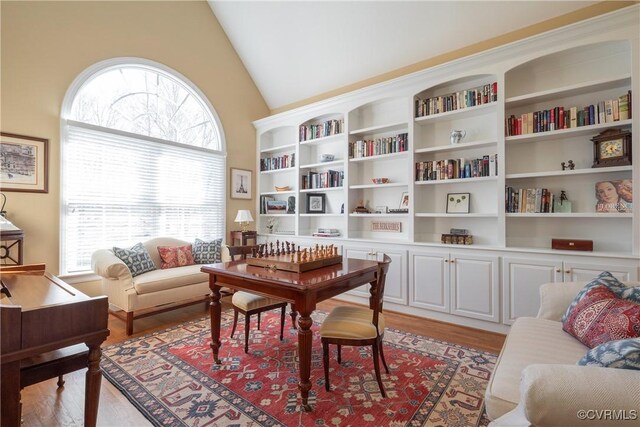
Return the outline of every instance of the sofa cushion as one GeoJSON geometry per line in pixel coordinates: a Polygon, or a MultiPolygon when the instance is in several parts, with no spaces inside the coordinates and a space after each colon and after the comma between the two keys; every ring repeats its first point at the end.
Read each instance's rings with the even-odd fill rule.
{"type": "Polygon", "coordinates": [[[640,304],[640,287],[628,287],[621,282],[609,272],[605,271],[600,274],[593,280],[585,285],[584,287],[576,296],[565,312],[562,318],[562,322],[565,322],[570,312],[578,303],[589,290],[596,286],[603,285],[605,286],[619,297],[627,299],[640,304]]]}
{"type": "Polygon", "coordinates": [[[620,298],[606,286],[598,285],[587,291],[579,302],[572,309],[563,325],[564,330],[574,336],[588,347],[593,348],[608,341],[631,338],[640,337],[640,304],[620,298]]]}
{"type": "Polygon", "coordinates": [[[113,253],[127,265],[133,278],[144,273],[155,270],[156,267],[147,250],[142,243],[138,243],[129,249],[113,247],[113,253]]]}
{"type": "Polygon", "coordinates": [[[627,339],[611,341],[600,345],[588,351],[583,358],[579,360],[578,365],[608,367],[615,368],[640,370],[640,338],[627,339]]]}
{"type": "Polygon", "coordinates": [[[200,271],[200,265],[192,265],[188,266],[167,269],[159,269],[145,273],[133,279],[133,286],[138,294],[145,294],[189,285],[204,282],[208,282],[208,274],[200,271]]]}
{"type": "Polygon", "coordinates": [[[161,265],[161,269],[165,269],[186,266],[195,264],[192,254],[192,245],[186,245],[182,246],[173,247],[167,246],[160,246],[157,248],[162,262],[161,265]]]}
{"type": "Polygon", "coordinates": [[[487,412],[490,419],[495,419],[516,407],[520,397],[519,387],[521,374],[525,367],[531,364],[569,364],[574,365],[584,355],[588,348],[562,330],[562,323],[550,320],[525,317],[515,320],[507,337],[492,376],[489,381],[485,395],[487,412]]]}
{"type": "Polygon", "coordinates": [[[196,238],[193,247],[193,253],[194,261],[198,264],[202,264],[217,263],[221,262],[221,251],[222,239],[217,239],[210,241],[204,241],[200,239],[196,238]]]}

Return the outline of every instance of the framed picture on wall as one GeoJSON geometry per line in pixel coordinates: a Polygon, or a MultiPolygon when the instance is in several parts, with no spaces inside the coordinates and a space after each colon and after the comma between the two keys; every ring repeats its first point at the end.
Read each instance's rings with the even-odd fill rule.
{"type": "Polygon", "coordinates": [[[33,137],[1,132],[0,137],[0,180],[2,184],[2,191],[48,193],[48,139],[33,137]]]}
{"type": "Polygon", "coordinates": [[[230,186],[231,194],[231,198],[236,199],[252,199],[252,191],[251,187],[252,177],[252,172],[249,170],[239,169],[235,168],[231,168],[230,186]]]}

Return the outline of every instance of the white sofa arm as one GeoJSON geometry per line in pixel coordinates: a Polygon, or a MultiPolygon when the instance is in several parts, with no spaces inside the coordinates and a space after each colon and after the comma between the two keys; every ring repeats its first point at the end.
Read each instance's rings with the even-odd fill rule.
{"type": "Polygon", "coordinates": [[[561,321],[562,317],[573,300],[580,290],[585,286],[586,282],[567,282],[565,283],[548,283],[541,285],[539,290],[540,296],[540,307],[537,316],[539,318],[557,321],[561,321]]]}
{"type": "Polygon", "coordinates": [[[533,364],[524,369],[521,381],[520,402],[517,408],[496,420],[490,426],[513,426],[532,425],[538,427],[552,426],[595,425],[600,427],[634,425],[640,420],[640,371],[620,369],[571,365],[533,364]]]}
{"type": "Polygon", "coordinates": [[[131,279],[132,277],[129,269],[125,263],[108,250],[104,249],[96,250],[92,255],[91,262],[92,270],[101,277],[114,280],[131,279]]]}

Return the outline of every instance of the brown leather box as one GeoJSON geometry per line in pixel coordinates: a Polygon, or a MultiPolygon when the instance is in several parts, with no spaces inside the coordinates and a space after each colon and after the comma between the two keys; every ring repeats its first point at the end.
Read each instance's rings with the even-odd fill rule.
{"type": "Polygon", "coordinates": [[[552,249],[565,250],[588,251],[593,251],[593,240],[563,239],[552,239],[552,249]]]}

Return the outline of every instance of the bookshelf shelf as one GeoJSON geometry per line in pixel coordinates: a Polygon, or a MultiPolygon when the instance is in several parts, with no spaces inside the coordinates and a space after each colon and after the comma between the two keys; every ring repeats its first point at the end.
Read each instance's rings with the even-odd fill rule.
{"type": "Polygon", "coordinates": [[[275,174],[290,172],[294,171],[297,169],[294,167],[290,167],[286,168],[276,169],[264,171],[260,171],[260,173],[264,175],[275,174]]]}
{"type": "Polygon", "coordinates": [[[349,132],[350,135],[369,135],[381,133],[390,133],[396,131],[400,131],[405,130],[409,127],[407,122],[400,122],[398,123],[393,123],[374,126],[358,129],[349,132]]]}
{"type": "Polygon", "coordinates": [[[458,214],[454,214],[431,212],[421,212],[415,214],[415,217],[420,218],[498,218],[498,213],[476,213],[458,214]]]}
{"type": "Polygon", "coordinates": [[[493,139],[487,140],[480,140],[476,141],[464,142],[457,144],[452,144],[433,147],[416,149],[413,151],[417,154],[428,153],[442,152],[455,151],[466,150],[484,147],[495,146],[497,145],[497,140],[493,139]]]}
{"type": "Polygon", "coordinates": [[[442,121],[446,121],[454,119],[461,119],[473,117],[478,115],[487,114],[488,110],[495,110],[498,103],[496,101],[471,107],[468,107],[452,111],[425,116],[418,117],[414,119],[416,124],[421,125],[442,121]]]}
{"type": "Polygon", "coordinates": [[[323,214],[317,213],[301,213],[300,216],[303,217],[340,217],[344,216],[344,214],[338,213],[327,213],[323,214]]]}
{"type": "Polygon", "coordinates": [[[510,107],[516,107],[522,105],[530,104],[536,102],[544,102],[562,97],[566,97],[623,87],[630,84],[631,76],[630,74],[619,76],[615,76],[608,78],[584,82],[527,94],[508,98],[504,102],[510,107]]]}
{"type": "Polygon", "coordinates": [[[260,153],[263,154],[276,152],[283,151],[290,151],[295,150],[297,144],[293,143],[294,144],[287,144],[275,147],[267,148],[260,150],[260,153]]]}
{"type": "Polygon", "coordinates": [[[633,213],[606,213],[584,212],[573,212],[571,213],[506,213],[506,217],[517,218],[546,218],[550,219],[557,218],[603,218],[616,219],[633,218],[633,213]]]}
{"type": "Polygon", "coordinates": [[[335,167],[341,167],[345,164],[343,160],[333,160],[335,161],[325,162],[321,162],[309,164],[302,165],[301,164],[300,169],[306,169],[317,168],[319,169],[335,167]]]}
{"type": "Polygon", "coordinates": [[[629,127],[632,123],[632,119],[619,121],[579,127],[543,132],[509,136],[504,139],[507,144],[515,143],[554,140],[570,137],[583,136],[587,135],[592,136],[601,131],[606,129],[620,127],[629,127]]]}
{"type": "Polygon", "coordinates": [[[602,174],[630,171],[634,170],[632,166],[620,166],[616,167],[597,168],[585,169],[578,169],[561,171],[534,172],[528,173],[507,174],[504,178],[508,179],[540,178],[550,177],[571,176],[579,175],[602,174]]]}
{"type": "Polygon", "coordinates": [[[344,189],[345,188],[341,186],[339,187],[325,187],[321,188],[303,189],[300,190],[300,193],[311,193],[324,192],[339,191],[344,189]]]}
{"type": "Polygon", "coordinates": [[[294,190],[290,190],[286,191],[273,191],[261,192],[260,195],[281,195],[294,194],[297,192],[294,190]]]}
{"type": "Polygon", "coordinates": [[[355,158],[350,158],[348,162],[363,162],[383,160],[389,160],[401,157],[406,157],[409,151],[404,151],[402,152],[398,152],[394,153],[386,154],[371,156],[355,158]]]}
{"type": "Polygon", "coordinates": [[[307,146],[318,145],[336,141],[344,137],[346,135],[343,133],[339,133],[337,134],[331,135],[319,138],[312,139],[298,142],[302,146],[307,146]]]}
{"type": "Polygon", "coordinates": [[[350,212],[349,217],[354,218],[358,218],[362,219],[367,218],[408,218],[410,214],[406,213],[400,213],[396,214],[390,213],[375,213],[363,214],[355,213],[351,213],[350,212]]]}
{"type": "Polygon", "coordinates": [[[371,184],[353,185],[349,186],[350,191],[351,190],[356,189],[379,189],[397,187],[407,187],[408,183],[396,182],[389,182],[391,183],[383,184],[371,184]]]}
{"type": "Polygon", "coordinates": [[[498,176],[488,176],[486,177],[467,178],[451,179],[434,180],[424,181],[415,181],[415,185],[430,185],[449,184],[472,183],[478,183],[488,181],[492,181],[497,180],[498,176]]]}

